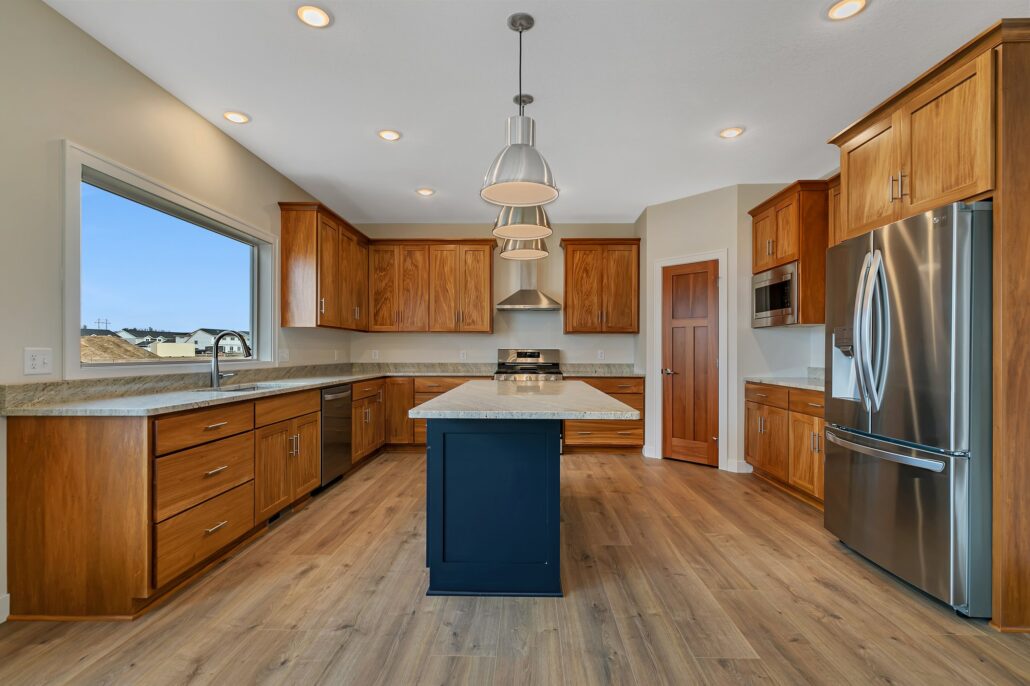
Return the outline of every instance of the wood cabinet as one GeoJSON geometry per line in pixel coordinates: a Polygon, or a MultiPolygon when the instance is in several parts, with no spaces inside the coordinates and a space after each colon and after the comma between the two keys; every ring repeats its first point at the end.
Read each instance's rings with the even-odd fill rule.
{"type": "Polygon", "coordinates": [[[367,291],[367,237],[329,209],[315,202],[279,202],[281,219],[280,318],[283,327],[326,327],[365,330],[367,291]]]}
{"type": "Polygon", "coordinates": [[[752,217],[753,243],[753,273],[757,274],[772,268],[796,262],[797,324],[817,324],[825,322],[825,253],[829,240],[827,180],[804,180],[795,182],[749,211],[752,217]]]}
{"type": "Polygon", "coordinates": [[[834,139],[841,151],[842,239],[850,238],[895,221],[991,190],[994,186],[994,51],[987,50],[942,77],[911,93],[875,121],[849,131],[834,139]]]}
{"type": "Polygon", "coordinates": [[[386,438],[386,420],[384,382],[383,378],[371,381],[359,383],[362,389],[358,389],[359,384],[355,384],[352,405],[352,461],[357,462],[370,455],[384,445],[386,438]]]}
{"type": "Polygon", "coordinates": [[[827,193],[828,223],[828,242],[829,246],[835,245],[843,239],[841,234],[842,230],[840,177],[839,174],[828,180],[827,193]]]}
{"type": "MultiPolygon", "coordinates": [[[[456,388],[462,384],[473,379],[473,377],[414,377],[413,382],[413,407],[452,389],[456,388]]],[[[425,444],[427,437],[427,427],[425,419],[412,420],[413,434],[413,444],[425,444]]]]}
{"type": "Polygon", "coordinates": [[[561,244],[564,251],[565,287],[565,301],[563,311],[564,333],[635,333],[639,331],[639,238],[622,239],[562,239],[561,244]]]}
{"type": "Polygon", "coordinates": [[[643,379],[638,377],[567,377],[566,381],[582,381],[639,411],[641,416],[639,420],[606,420],[602,421],[582,420],[564,420],[563,425],[563,441],[565,446],[574,450],[581,447],[586,449],[605,448],[641,448],[644,441],[644,388],[643,379]]]}
{"type": "Polygon", "coordinates": [[[820,503],[823,497],[824,443],[823,392],[764,384],[746,383],[745,388],[745,458],[754,467],[756,474],[781,486],[809,502],[820,503]]]}
{"type": "Polygon", "coordinates": [[[392,377],[385,379],[385,442],[391,444],[409,444],[414,442],[413,420],[408,417],[408,412],[414,405],[414,379],[409,377],[392,377]]]}
{"type": "MultiPolygon", "coordinates": [[[[319,486],[320,482],[320,446],[321,438],[320,411],[310,413],[258,427],[255,431],[254,480],[255,516],[257,521],[266,520],[319,486]]],[[[299,404],[297,410],[311,409],[299,404]]]]}

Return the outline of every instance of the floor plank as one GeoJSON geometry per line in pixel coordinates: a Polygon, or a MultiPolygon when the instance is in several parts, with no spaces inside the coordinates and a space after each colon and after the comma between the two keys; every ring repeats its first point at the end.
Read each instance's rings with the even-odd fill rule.
{"type": "Polygon", "coordinates": [[[582,454],[562,457],[562,598],[426,597],[424,456],[416,453],[383,454],[272,527],[268,533],[157,610],[132,623],[9,623],[0,625],[0,684],[372,684],[496,684],[525,686],[585,684],[1024,684],[1030,682],[1030,637],[996,633],[982,621],[967,620],[852,553],[822,528],[822,514],[756,479],[689,464],[624,455],[582,454]]]}

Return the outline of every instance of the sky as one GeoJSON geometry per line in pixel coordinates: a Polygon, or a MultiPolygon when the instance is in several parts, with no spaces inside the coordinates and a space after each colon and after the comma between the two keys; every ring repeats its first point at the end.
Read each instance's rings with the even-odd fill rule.
{"type": "Polygon", "coordinates": [[[96,319],[109,320],[108,328],[114,331],[124,328],[152,328],[166,331],[189,332],[202,327],[221,329],[250,330],[251,246],[163,213],[83,182],[81,188],[81,323],[97,329],[96,319]]]}

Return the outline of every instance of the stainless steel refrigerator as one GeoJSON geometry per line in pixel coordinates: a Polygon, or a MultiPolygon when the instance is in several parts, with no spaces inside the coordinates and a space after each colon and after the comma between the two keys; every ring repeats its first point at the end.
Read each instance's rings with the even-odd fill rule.
{"type": "Polygon", "coordinates": [[[825,524],[845,545],[906,581],[970,616],[991,616],[991,250],[991,202],[955,203],[882,228],[831,247],[827,254],[825,524]]]}

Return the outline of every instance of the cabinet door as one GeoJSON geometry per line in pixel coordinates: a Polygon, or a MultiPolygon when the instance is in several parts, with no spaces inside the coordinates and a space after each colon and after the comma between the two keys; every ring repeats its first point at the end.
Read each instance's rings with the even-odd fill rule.
{"type": "Polygon", "coordinates": [[[408,412],[414,405],[414,378],[387,378],[385,382],[385,442],[393,444],[408,444],[413,442],[413,421],[408,416],[408,412]]]}
{"type": "Polygon", "coordinates": [[[459,253],[457,245],[431,245],[429,255],[429,330],[436,332],[456,331],[458,327],[458,291],[459,253]]]}
{"type": "Polygon", "coordinates": [[[369,326],[369,290],[368,286],[369,260],[369,249],[367,245],[359,243],[355,245],[354,272],[354,286],[355,318],[355,326],[357,330],[367,331],[369,326]]]}
{"type": "Polygon", "coordinates": [[[798,194],[784,200],[774,208],[775,221],[774,256],[775,260],[772,266],[776,266],[794,261],[799,258],[800,234],[800,195],[798,194]]]}
{"type": "Polygon", "coordinates": [[[603,303],[602,328],[603,332],[634,333],[638,331],[639,275],[639,248],[635,245],[610,245],[605,247],[603,257],[603,278],[602,299],[603,303]]]}
{"type": "Polygon", "coordinates": [[[919,94],[904,105],[900,113],[902,157],[905,174],[900,192],[903,216],[910,216],[990,190],[993,186],[994,159],[993,72],[993,53],[988,51],[919,94]]]}
{"type": "Polygon", "coordinates": [[[887,118],[875,124],[841,147],[841,181],[843,230],[842,240],[857,236],[894,221],[900,212],[896,198],[896,182],[900,167],[897,138],[897,127],[894,118],[887,118]]]}
{"type": "Polygon", "coordinates": [[[400,310],[399,331],[429,331],[429,246],[400,246],[399,308],[400,310]]]}
{"type": "Polygon", "coordinates": [[[346,231],[341,231],[339,244],[340,286],[340,294],[341,310],[340,325],[345,328],[356,328],[356,301],[354,267],[355,267],[357,239],[346,231]]]}
{"type": "Polygon", "coordinates": [[[761,461],[761,442],[762,436],[760,431],[761,423],[761,406],[752,402],[745,402],[745,460],[756,468],[763,469],[761,461]]]}
{"type": "Polygon", "coordinates": [[[788,482],[789,472],[789,412],[783,409],[766,406],[762,406],[762,412],[764,420],[761,451],[762,469],[772,476],[784,482],[788,482]]]}
{"type": "Polygon", "coordinates": [[[369,429],[368,412],[369,398],[364,398],[352,402],[352,461],[357,462],[367,454],[371,443],[369,429]]]}
{"type": "Polygon", "coordinates": [[[370,260],[370,312],[369,331],[398,331],[400,317],[399,306],[399,267],[400,251],[397,246],[384,246],[372,245],[369,250],[370,260]]]}
{"type": "Polygon", "coordinates": [[[825,419],[816,417],[813,426],[816,435],[814,439],[815,455],[814,459],[815,465],[815,471],[814,494],[821,502],[824,498],[825,453],[824,450],[825,430],[825,419]]]}
{"type": "Polygon", "coordinates": [[[759,273],[771,267],[775,259],[774,244],[776,233],[776,224],[774,207],[753,218],[753,273],[759,273]]]}
{"type": "Polygon", "coordinates": [[[281,510],[292,501],[292,493],[290,479],[290,453],[292,446],[293,424],[292,419],[255,429],[255,456],[254,479],[255,517],[257,522],[267,519],[281,510]]]}
{"type": "Polygon", "coordinates": [[[599,245],[568,245],[565,252],[565,288],[564,329],[566,333],[593,333],[602,331],[602,321],[603,302],[602,298],[603,280],[603,259],[604,247],[599,245]]]}
{"type": "Polygon", "coordinates": [[[827,192],[828,196],[827,200],[828,204],[828,246],[832,247],[842,240],[841,233],[841,194],[839,183],[829,187],[827,192]]]}
{"type": "Polygon", "coordinates": [[[819,454],[816,442],[819,438],[819,432],[818,428],[819,418],[799,413],[791,412],[789,416],[789,483],[796,488],[811,495],[816,495],[817,470],[816,461],[819,454]]]}
{"type": "Polygon", "coordinates": [[[492,295],[492,248],[484,245],[461,245],[459,249],[460,278],[459,283],[459,330],[463,332],[491,332],[493,308],[492,295]]]}
{"type": "Polygon", "coordinates": [[[340,236],[338,227],[326,218],[320,215],[318,219],[318,325],[338,327],[341,323],[341,305],[340,296],[342,288],[340,278],[340,236]]]}
{"type": "Polygon", "coordinates": [[[385,391],[381,388],[377,395],[370,398],[372,433],[371,446],[370,450],[373,451],[378,449],[384,445],[385,441],[386,406],[385,399],[385,391]]]}
{"type": "Polygon", "coordinates": [[[321,482],[320,463],[321,433],[320,428],[320,412],[314,412],[292,420],[294,437],[293,454],[290,463],[291,500],[295,500],[317,488],[321,482]]]}

